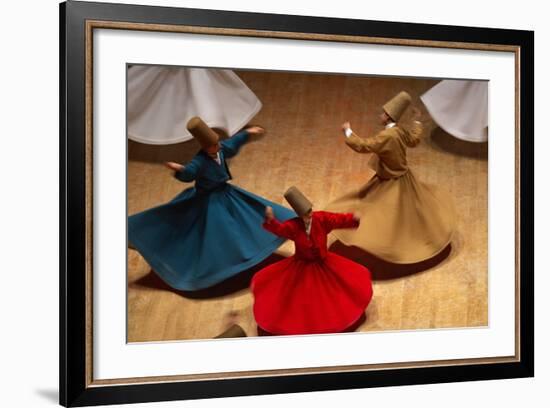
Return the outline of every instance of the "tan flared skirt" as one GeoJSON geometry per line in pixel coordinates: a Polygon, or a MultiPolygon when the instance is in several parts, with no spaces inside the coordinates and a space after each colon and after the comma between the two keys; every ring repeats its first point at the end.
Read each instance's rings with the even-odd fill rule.
{"type": "Polygon", "coordinates": [[[333,235],[345,245],[358,247],[388,262],[403,264],[417,263],[432,258],[444,249],[451,241],[456,221],[456,215],[454,205],[450,197],[434,187],[417,181],[410,170],[402,176],[392,179],[382,179],[376,175],[364,186],[357,191],[344,195],[327,206],[327,211],[340,212],[358,212],[362,215],[359,229],[334,230],[333,235]]]}

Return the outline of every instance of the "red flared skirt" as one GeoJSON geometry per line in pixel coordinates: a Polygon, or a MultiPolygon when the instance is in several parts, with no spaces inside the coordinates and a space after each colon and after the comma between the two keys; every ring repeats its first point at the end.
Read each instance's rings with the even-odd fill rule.
{"type": "Polygon", "coordinates": [[[368,269],[350,260],[329,252],[325,258],[315,261],[308,261],[290,257],[264,268],[255,275],[251,283],[251,289],[254,296],[254,315],[258,326],[269,333],[283,335],[306,334],[335,333],[344,331],[354,324],[362,316],[372,297],[371,273],[368,269]]]}

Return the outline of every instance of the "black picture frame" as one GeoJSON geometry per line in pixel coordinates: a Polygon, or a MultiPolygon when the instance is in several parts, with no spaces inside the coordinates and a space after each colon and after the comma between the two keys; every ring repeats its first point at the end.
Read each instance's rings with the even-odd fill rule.
{"type": "Polygon", "coordinates": [[[527,377],[534,375],[534,32],[527,31],[312,17],[99,3],[68,1],[60,5],[60,278],[60,403],[65,406],[78,406],[128,403],[313,391],[527,377]],[[86,139],[86,22],[90,20],[252,30],[379,38],[503,45],[518,47],[519,65],[519,128],[522,142],[517,152],[516,162],[520,169],[519,190],[515,194],[522,200],[518,223],[521,252],[517,262],[520,269],[518,306],[519,314],[519,360],[514,362],[485,364],[469,364],[359,371],[338,372],[245,378],[95,386],[87,381],[87,308],[90,301],[86,285],[85,267],[87,254],[86,241],[86,139]]]}

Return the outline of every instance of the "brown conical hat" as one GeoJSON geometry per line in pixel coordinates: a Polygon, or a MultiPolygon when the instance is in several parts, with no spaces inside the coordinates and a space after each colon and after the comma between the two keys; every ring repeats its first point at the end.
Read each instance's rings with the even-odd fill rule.
{"type": "Polygon", "coordinates": [[[187,129],[198,141],[202,148],[207,148],[218,143],[219,137],[217,133],[213,130],[199,117],[194,116],[187,123],[187,129]]]}
{"type": "Polygon", "coordinates": [[[243,337],[247,337],[246,333],[245,332],[242,327],[236,324],[234,324],[222,333],[216,336],[215,338],[232,338],[243,337]]]}
{"type": "Polygon", "coordinates": [[[400,119],[402,115],[409,105],[411,101],[411,97],[406,91],[402,91],[390,100],[383,106],[383,110],[396,122],[400,119]]]}
{"type": "Polygon", "coordinates": [[[313,205],[296,187],[292,186],[284,193],[284,197],[297,214],[297,215],[302,216],[308,213],[312,209],[313,205]]]}

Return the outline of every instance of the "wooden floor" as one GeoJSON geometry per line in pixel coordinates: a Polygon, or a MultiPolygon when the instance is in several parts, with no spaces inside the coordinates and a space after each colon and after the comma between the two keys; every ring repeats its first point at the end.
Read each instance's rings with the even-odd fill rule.
{"type": "MultiPolygon", "coordinates": [[[[290,185],[296,185],[321,209],[331,200],[364,184],[373,173],[368,164],[370,155],[360,155],[345,146],[340,129],[341,122],[349,120],[357,134],[364,136],[379,129],[376,120],[382,104],[399,91],[406,90],[413,96],[413,104],[422,110],[426,129],[424,140],[419,147],[409,150],[409,163],[419,180],[436,185],[453,195],[458,213],[458,228],[451,246],[437,265],[397,268],[372,259],[358,258],[353,253],[347,254],[365,263],[374,273],[374,297],[366,312],[366,319],[356,330],[368,331],[483,326],[488,323],[487,257],[487,145],[462,142],[445,133],[431,121],[418,97],[438,81],[422,79],[371,78],[356,76],[316,75],[237,71],[239,75],[263,102],[264,107],[252,122],[268,129],[265,136],[248,144],[230,164],[235,184],[268,199],[286,205],[281,195],[290,185]]],[[[212,338],[224,331],[233,321],[239,323],[249,337],[258,335],[252,311],[252,298],[248,285],[251,276],[261,265],[211,289],[195,293],[178,292],[165,285],[136,251],[128,250],[128,340],[132,342],[212,338]]],[[[198,146],[194,141],[168,146],[150,146],[128,141],[128,208],[130,214],[164,203],[189,185],[176,181],[162,163],[167,160],[186,162],[197,152],[198,146]]],[[[292,253],[294,244],[286,243],[265,264],[292,253]]],[[[405,126],[411,118],[404,116],[405,126]]]]}

